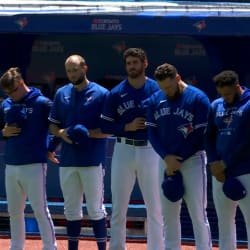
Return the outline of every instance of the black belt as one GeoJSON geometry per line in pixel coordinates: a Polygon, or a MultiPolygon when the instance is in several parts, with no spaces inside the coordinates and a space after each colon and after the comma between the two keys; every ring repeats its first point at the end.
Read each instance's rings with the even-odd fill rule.
{"type": "Polygon", "coordinates": [[[129,139],[125,138],[117,137],[117,142],[120,143],[124,143],[129,145],[138,146],[146,146],[148,145],[148,141],[146,140],[139,140],[129,139]]]}

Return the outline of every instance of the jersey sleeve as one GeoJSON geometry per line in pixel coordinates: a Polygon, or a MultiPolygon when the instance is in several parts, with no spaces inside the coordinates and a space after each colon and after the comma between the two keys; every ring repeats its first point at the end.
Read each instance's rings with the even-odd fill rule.
{"type": "Polygon", "coordinates": [[[205,141],[205,147],[207,155],[208,163],[220,160],[220,158],[217,153],[216,147],[217,129],[216,125],[214,121],[214,115],[215,117],[214,111],[215,113],[215,108],[213,104],[212,104],[209,110],[208,119],[208,124],[205,131],[205,137],[204,135],[205,141]]]}
{"type": "Polygon", "coordinates": [[[107,98],[108,98],[109,92],[109,91],[105,89],[106,90],[102,92],[99,97],[98,104],[98,112],[96,122],[96,126],[97,128],[101,128],[102,126],[103,121],[102,117],[102,113],[104,104],[105,103],[107,98]]]}
{"type": "Polygon", "coordinates": [[[50,122],[55,124],[58,125],[61,123],[58,117],[57,111],[58,111],[57,107],[59,102],[58,103],[59,97],[59,96],[58,92],[57,92],[54,98],[52,106],[51,106],[49,115],[48,119],[50,122]]]}
{"type": "Polygon", "coordinates": [[[48,137],[48,152],[54,152],[62,141],[62,139],[58,137],[54,136],[56,135],[49,134],[48,137]]]}
{"type": "Polygon", "coordinates": [[[208,121],[208,116],[210,107],[210,103],[209,99],[206,95],[202,95],[198,97],[195,103],[195,108],[193,126],[194,130],[192,135],[195,139],[190,141],[190,147],[191,147],[198,150],[199,149],[201,148],[201,144],[204,150],[205,146],[205,144],[204,135],[207,127],[208,121]]]}
{"type": "Polygon", "coordinates": [[[153,105],[150,99],[148,99],[146,103],[146,124],[148,132],[148,138],[151,144],[155,151],[159,154],[162,159],[164,159],[168,153],[167,152],[161,144],[159,139],[158,138],[157,124],[154,118],[153,105]]]}
{"type": "Polygon", "coordinates": [[[3,102],[0,107],[0,139],[3,139],[4,138],[2,133],[2,129],[3,129],[5,125],[4,117],[4,113],[3,102]]]}
{"type": "Polygon", "coordinates": [[[110,134],[120,135],[120,134],[124,133],[124,128],[125,124],[118,121],[117,120],[117,113],[116,106],[115,95],[111,94],[113,93],[111,92],[106,96],[101,116],[101,129],[103,133],[110,134]]]}
{"type": "Polygon", "coordinates": [[[40,99],[40,105],[42,108],[42,112],[44,120],[47,120],[49,123],[48,119],[53,103],[50,99],[44,96],[41,96],[40,99]]]}

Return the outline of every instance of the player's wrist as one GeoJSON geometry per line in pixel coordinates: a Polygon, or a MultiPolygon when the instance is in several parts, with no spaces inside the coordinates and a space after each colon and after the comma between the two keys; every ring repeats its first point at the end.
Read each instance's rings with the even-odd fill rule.
{"type": "Polygon", "coordinates": [[[59,129],[55,135],[56,136],[60,138],[63,138],[65,131],[65,129],[59,129]]]}
{"type": "Polygon", "coordinates": [[[125,131],[130,131],[130,126],[128,122],[126,125],[125,123],[124,130],[125,131]]]}

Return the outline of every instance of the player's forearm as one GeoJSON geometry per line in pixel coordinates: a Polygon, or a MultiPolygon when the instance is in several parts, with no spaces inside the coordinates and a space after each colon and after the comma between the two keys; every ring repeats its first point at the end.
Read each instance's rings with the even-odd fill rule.
{"type": "Polygon", "coordinates": [[[60,132],[59,133],[60,129],[59,126],[55,124],[51,124],[50,123],[49,128],[50,133],[58,137],[61,137],[60,132]]]}
{"type": "Polygon", "coordinates": [[[51,123],[49,127],[49,129],[50,133],[62,139],[67,143],[72,144],[72,140],[68,137],[67,129],[63,129],[58,126],[58,125],[51,123]]]}
{"type": "Polygon", "coordinates": [[[106,138],[112,136],[111,134],[102,133],[101,129],[99,128],[95,129],[90,129],[89,132],[89,137],[94,138],[106,138]]]}
{"type": "Polygon", "coordinates": [[[220,160],[220,158],[217,153],[216,141],[217,139],[217,130],[214,125],[209,122],[206,131],[205,129],[204,139],[205,151],[206,149],[208,163],[220,160]]]}

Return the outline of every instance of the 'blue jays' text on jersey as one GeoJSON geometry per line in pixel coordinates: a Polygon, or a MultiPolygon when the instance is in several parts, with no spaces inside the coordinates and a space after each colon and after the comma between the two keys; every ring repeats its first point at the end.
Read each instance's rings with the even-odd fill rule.
{"type": "Polygon", "coordinates": [[[244,91],[237,101],[232,104],[226,104],[223,98],[219,98],[212,102],[209,114],[209,119],[206,134],[206,147],[208,158],[208,162],[223,160],[226,164],[227,169],[226,174],[233,176],[238,176],[244,174],[250,173],[250,102],[250,89],[243,87],[244,91]]]}
{"type": "Polygon", "coordinates": [[[156,152],[163,158],[170,154],[173,154],[181,157],[185,160],[200,150],[204,150],[204,131],[207,125],[208,113],[210,103],[208,97],[200,90],[192,86],[188,85],[186,89],[182,93],[176,100],[169,100],[163,91],[159,90],[157,93],[153,94],[149,100],[147,116],[147,121],[146,123],[148,127],[149,139],[156,152]]]}
{"type": "MultiPolygon", "coordinates": [[[[79,124],[83,125],[88,129],[93,129],[100,128],[100,117],[105,97],[108,92],[108,90],[93,82],[90,82],[88,86],[81,91],[77,91],[74,87],[72,83],[70,83],[58,89],[55,96],[54,101],[49,118],[51,122],[56,124],[62,128],[67,128],[79,124]]],[[[61,166],[97,166],[104,161],[105,155],[105,151],[106,139],[90,138],[86,137],[86,142],[79,144],[69,144],[62,140],[62,146],[61,150],[60,163],[61,166]]]]}
{"type": "Polygon", "coordinates": [[[147,132],[145,129],[134,131],[124,131],[125,124],[131,122],[138,117],[146,117],[146,112],[145,108],[142,103],[146,99],[150,97],[153,93],[159,90],[158,84],[152,78],[148,78],[142,88],[136,89],[130,85],[127,79],[124,80],[118,85],[111,90],[106,100],[103,112],[101,116],[103,120],[102,129],[104,133],[114,134],[114,135],[131,139],[142,140],[147,140],[147,132]]]}
{"type": "Polygon", "coordinates": [[[48,118],[49,112],[53,102],[46,97],[41,94],[40,90],[32,87],[30,87],[30,91],[22,100],[15,102],[10,98],[5,99],[2,103],[3,119],[2,119],[1,129],[7,122],[9,125],[14,124],[19,127],[21,127],[21,133],[17,136],[6,138],[5,153],[5,163],[12,165],[19,165],[37,163],[43,163],[47,162],[47,147],[48,125],[49,125],[48,118]],[[9,116],[10,112],[12,114],[9,116]]]}

